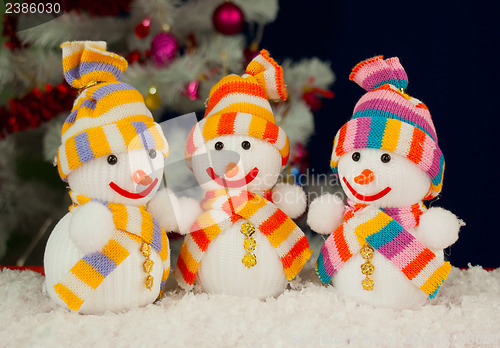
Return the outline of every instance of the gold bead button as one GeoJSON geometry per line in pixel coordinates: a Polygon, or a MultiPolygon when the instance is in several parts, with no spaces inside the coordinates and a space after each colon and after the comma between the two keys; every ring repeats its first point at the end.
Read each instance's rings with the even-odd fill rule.
{"type": "Polygon", "coordinates": [[[248,238],[248,237],[244,239],[244,249],[249,252],[255,251],[257,244],[254,238],[248,238]]]}
{"type": "Polygon", "coordinates": [[[242,263],[247,267],[245,268],[250,268],[256,265],[256,256],[253,254],[245,254],[242,260],[242,263]]]}
{"type": "Polygon", "coordinates": [[[143,266],[144,272],[149,273],[153,270],[153,268],[154,262],[150,259],[148,258],[143,264],[143,266]]]}
{"type": "Polygon", "coordinates": [[[148,275],[145,279],[145,284],[147,289],[151,290],[151,289],[153,285],[154,278],[150,275],[148,275]]]}
{"type": "Polygon", "coordinates": [[[363,280],[362,281],[361,283],[363,287],[363,290],[372,291],[374,286],[374,281],[368,277],[363,280]]]}
{"type": "Polygon", "coordinates": [[[248,237],[249,237],[253,235],[255,231],[255,227],[250,223],[247,222],[242,224],[240,229],[241,233],[248,237]]]}
{"type": "Polygon", "coordinates": [[[372,275],[374,271],[375,267],[374,266],[371,262],[367,260],[366,262],[361,265],[361,269],[363,274],[366,275],[372,275]]]}
{"type": "Polygon", "coordinates": [[[145,243],[144,242],[141,246],[141,251],[143,255],[143,256],[147,257],[151,255],[151,246],[149,244],[145,243]]]}
{"type": "Polygon", "coordinates": [[[361,248],[360,252],[362,256],[366,261],[366,259],[370,259],[372,258],[374,254],[374,250],[373,247],[368,244],[367,244],[361,248]]]}

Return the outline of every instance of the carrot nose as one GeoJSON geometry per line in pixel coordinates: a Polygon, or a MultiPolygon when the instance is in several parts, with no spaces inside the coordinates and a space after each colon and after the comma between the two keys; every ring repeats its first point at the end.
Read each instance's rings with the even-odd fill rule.
{"type": "Polygon", "coordinates": [[[228,163],[225,169],[225,176],[229,178],[233,177],[238,174],[239,170],[239,168],[236,163],[232,162],[231,162],[229,163],[228,163]]]}
{"type": "Polygon", "coordinates": [[[367,169],[364,169],[359,175],[354,178],[354,181],[358,184],[362,185],[366,185],[370,183],[374,180],[374,174],[371,170],[367,169]]]}
{"type": "Polygon", "coordinates": [[[138,170],[134,172],[132,177],[134,182],[137,184],[143,185],[145,186],[151,184],[153,181],[151,177],[146,174],[143,170],[138,170]]]}

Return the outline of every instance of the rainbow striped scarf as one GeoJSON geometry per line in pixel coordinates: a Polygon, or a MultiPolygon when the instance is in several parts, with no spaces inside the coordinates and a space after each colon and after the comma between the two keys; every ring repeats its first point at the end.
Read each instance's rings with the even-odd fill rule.
{"type": "Polygon", "coordinates": [[[406,230],[418,225],[419,218],[425,209],[421,202],[409,207],[403,208],[381,209],[364,205],[354,205],[347,210],[344,216],[345,222],[332,233],[323,246],[316,265],[316,271],[321,280],[325,283],[329,283],[338,269],[367,243],[389,260],[418,288],[425,292],[430,298],[434,298],[439,288],[447,277],[451,269],[450,263],[439,260],[433,252],[427,248],[411,234],[406,230]]]}
{"type": "Polygon", "coordinates": [[[282,262],[287,280],[293,279],[298,273],[312,254],[307,238],[298,226],[282,211],[266,198],[248,191],[243,191],[236,193],[229,193],[225,189],[207,192],[205,197],[201,204],[204,211],[193,224],[181,247],[180,253],[174,275],[180,286],[186,289],[192,289],[199,265],[204,253],[213,239],[224,230],[242,218],[251,222],[267,237],[272,246],[276,248],[282,262]]]}
{"type": "Polygon", "coordinates": [[[126,259],[132,251],[137,250],[145,244],[149,246],[158,253],[162,261],[163,273],[160,288],[160,296],[162,295],[170,270],[170,264],[169,243],[166,234],[150,213],[146,211],[144,206],[136,207],[94,200],[70,191],[70,195],[74,204],[70,208],[93,201],[104,205],[112,212],[116,230],[112,233],[112,237],[106,245],[99,251],[87,254],[72,267],[64,280],[54,286],[56,293],[67,305],[71,309],[77,311],[88,297],[118,265],[126,259]]]}

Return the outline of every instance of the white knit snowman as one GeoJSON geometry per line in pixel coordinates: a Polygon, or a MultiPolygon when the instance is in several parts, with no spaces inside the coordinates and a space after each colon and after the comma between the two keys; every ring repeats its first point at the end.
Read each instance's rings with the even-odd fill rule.
{"type": "Polygon", "coordinates": [[[204,211],[193,224],[181,247],[180,256],[174,273],[179,284],[186,289],[190,289],[196,281],[205,292],[264,298],[281,293],[289,280],[297,274],[311,254],[306,237],[290,218],[296,218],[304,212],[306,207],[305,195],[301,187],[276,182],[288,158],[289,146],[287,135],[276,125],[268,99],[287,99],[281,67],[264,50],[247,67],[246,74],[242,76],[231,75],[224,78],[211,89],[205,116],[191,132],[186,147],[187,159],[199,184],[207,192],[200,206],[204,211]]]}
{"type": "Polygon", "coordinates": [[[331,162],[332,169],[336,172],[348,200],[347,208],[339,197],[328,194],[320,197],[311,203],[307,222],[315,232],[326,234],[332,233],[321,250],[316,269],[321,280],[327,283],[331,280],[335,288],[343,294],[369,304],[401,309],[423,304],[429,297],[433,298],[449,273],[451,265],[444,261],[443,249],[456,242],[462,222],[453,213],[441,208],[425,208],[422,201],[437,196],[441,190],[444,166],[443,156],[438,146],[436,133],[429,111],[422,102],[407,95],[404,91],[408,83],[406,73],[396,57],[384,60],[379,56],[360,63],[354,68],[350,78],[368,91],[355,106],[352,118],[340,129],[335,138],[331,162]]]}
{"type": "Polygon", "coordinates": [[[170,265],[168,239],[156,220],[146,211],[145,206],[159,187],[162,177],[164,160],[168,153],[168,145],[159,125],[155,123],[139,92],[130,85],[119,82],[121,74],[127,67],[127,62],[122,57],[106,51],[105,42],[69,42],[62,45],[65,77],[69,84],[81,91],[62,129],[62,143],[57,154],[57,164],[61,178],[68,182],[73,203],[69,211],[55,227],[47,243],[44,259],[47,291],[50,297],[62,305],[81,313],[100,313],[106,311],[118,311],[146,305],[155,301],[163,288],[169,273],[170,265]]]}

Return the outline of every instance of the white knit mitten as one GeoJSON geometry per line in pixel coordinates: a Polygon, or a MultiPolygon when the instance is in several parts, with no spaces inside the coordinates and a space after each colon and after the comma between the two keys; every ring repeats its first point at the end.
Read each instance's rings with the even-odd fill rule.
{"type": "Polygon", "coordinates": [[[108,208],[99,203],[94,202],[90,202],[84,205],[74,208],[74,211],[71,217],[69,228],[70,237],[77,248],[84,253],[89,253],[101,250],[108,242],[115,228],[112,214],[108,208]]]}
{"type": "Polygon", "coordinates": [[[307,219],[307,223],[311,228],[314,231],[321,234],[330,234],[339,226],[343,223],[343,217],[345,209],[344,202],[336,195],[327,193],[313,200],[310,205],[307,219]]]}
{"type": "Polygon", "coordinates": [[[307,206],[307,200],[306,195],[302,187],[296,185],[292,185],[287,183],[277,183],[272,190],[272,199],[274,204],[279,208],[287,215],[293,219],[300,217],[305,211],[307,206]]]}
{"type": "Polygon", "coordinates": [[[416,230],[416,235],[418,239],[431,249],[436,250],[440,250],[448,247],[457,241],[460,227],[466,225],[463,221],[457,218],[457,216],[445,209],[438,207],[433,207],[424,212],[420,218],[419,224],[416,230]]]}

